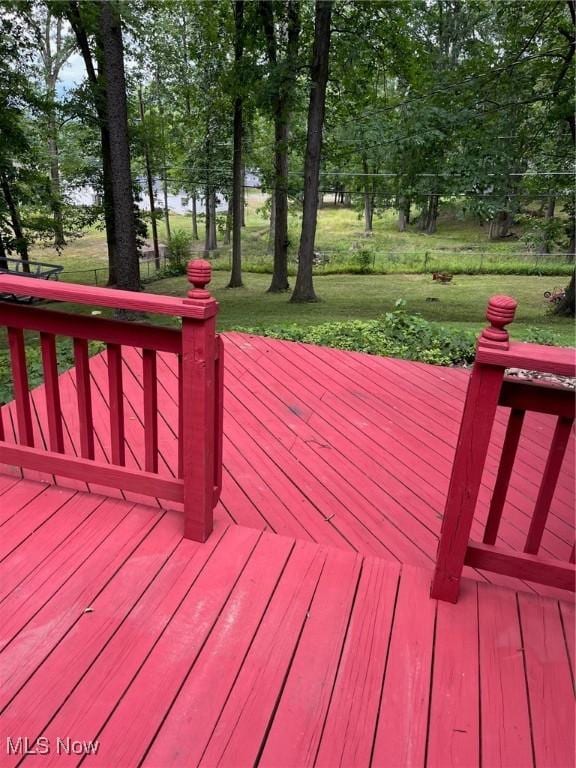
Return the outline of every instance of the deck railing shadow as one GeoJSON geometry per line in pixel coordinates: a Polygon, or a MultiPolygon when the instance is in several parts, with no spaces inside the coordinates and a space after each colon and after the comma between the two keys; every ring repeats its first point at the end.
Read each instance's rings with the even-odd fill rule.
{"type": "Polygon", "coordinates": [[[181,329],[74,314],[0,301],[0,323],[7,331],[16,415],[16,443],[7,441],[0,408],[0,463],[31,469],[172,501],[184,502],[184,536],[199,541],[205,541],[212,530],[214,509],[220,495],[222,475],[223,346],[214,329],[218,303],[205,288],[211,278],[211,264],[202,259],[188,263],[187,273],[191,288],[183,299],[165,296],[81,285],[41,281],[25,277],[0,275],[0,293],[141,313],[160,314],[181,318],[181,329]],[[158,406],[157,353],[173,353],[177,359],[179,401],[178,406],[178,468],[172,477],[162,477],[158,470],[158,406]],[[123,345],[142,349],[142,370],[144,450],[143,469],[126,468],[124,398],[122,356],[123,345]],[[110,425],[109,463],[95,458],[93,412],[88,344],[91,340],[106,344],[110,425]],[[65,454],[62,411],[57,361],[56,336],[72,337],[77,397],[80,457],[65,454]],[[48,450],[35,443],[25,347],[24,331],[39,332],[47,416],[48,450]]]}
{"type": "Polygon", "coordinates": [[[431,592],[432,597],[453,602],[457,602],[463,565],[560,588],[575,591],[574,547],[569,562],[546,559],[538,555],[551,504],[572,430],[575,414],[574,393],[560,386],[539,381],[528,382],[505,376],[506,368],[517,368],[565,376],[576,376],[575,350],[526,343],[510,342],[505,326],[514,320],[517,302],[507,296],[495,296],[490,300],[486,316],[491,325],[483,331],[479,339],[474,365],[468,387],[445,508],[431,592]],[[527,411],[554,415],[558,419],[549,448],[523,552],[515,553],[495,545],[525,416],[527,411]],[[497,408],[500,405],[511,409],[482,542],[470,541],[470,533],[497,408]]]}

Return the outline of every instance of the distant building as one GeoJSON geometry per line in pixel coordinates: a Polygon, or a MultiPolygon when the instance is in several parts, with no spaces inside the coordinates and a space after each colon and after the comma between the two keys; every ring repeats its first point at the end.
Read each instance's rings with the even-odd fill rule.
{"type": "MultiPolygon", "coordinates": [[[[73,204],[89,206],[101,204],[101,196],[92,186],[70,189],[67,195],[73,204]]],[[[192,200],[184,190],[177,193],[168,192],[168,207],[171,212],[184,215],[190,213],[192,209],[192,200]]],[[[146,179],[142,177],[137,180],[142,190],[140,198],[137,202],[138,208],[146,212],[150,210],[149,198],[146,192],[146,179]]],[[[164,198],[161,181],[155,178],[154,187],[155,208],[164,209],[164,198]]],[[[258,175],[250,170],[245,173],[245,184],[247,188],[257,188],[260,182],[258,175]]],[[[217,193],[217,212],[226,212],[228,205],[226,199],[222,193],[217,193]]],[[[198,214],[205,213],[205,203],[203,197],[197,197],[196,208],[198,214]]]]}

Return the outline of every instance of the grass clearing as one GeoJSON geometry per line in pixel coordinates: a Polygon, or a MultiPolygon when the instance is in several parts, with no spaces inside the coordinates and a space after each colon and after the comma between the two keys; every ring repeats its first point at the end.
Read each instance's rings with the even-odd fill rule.
{"type": "MultiPolygon", "coordinates": [[[[545,329],[557,335],[560,343],[570,345],[574,343],[574,325],[571,319],[553,317],[542,294],[555,284],[550,277],[518,276],[455,276],[452,282],[444,285],[433,282],[431,275],[337,275],[317,276],[315,286],[321,301],[314,304],[292,304],[288,302],[289,294],[266,294],[270,279],[269,275],[249,273],[245,274],[245,288],[227,290],[228,274],[215,271],[210,288],[220,303],[218,326],[223,330],[241,327],[267,327],[293,324],[308,325],[355,319],[373,319],[393,309],[398,298],[405,299],[407,313],[418,313],[426,319],[449,327],[478,332],[485,324],[484,316],[488,299],[494,294],[503,293],[516,297],[519,306],[516,319],[512,326],[512,336],[523,339],[531,328],[545,329]]],[[[186,290],[186,278],[178,277],[151,283],[146,289],[152,292],[183,296],[186,290]]]]}

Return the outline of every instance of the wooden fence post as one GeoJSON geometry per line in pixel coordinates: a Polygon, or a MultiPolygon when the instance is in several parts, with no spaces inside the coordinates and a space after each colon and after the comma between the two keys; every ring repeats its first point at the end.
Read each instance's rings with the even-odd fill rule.
{"type": "MultiPolygon", "coordinates": [[[[431,588],[431,597],[456,603],[458,598],[460,581],[487,453],[504,373],[504,367],[476,363],[473,368],[468,387],[447,497],[438,548],[436,565],[431,588]]],[[[486,317],[491,325],[482,332],[478,342],[478,349],[488,347],[508,350],[508,333],[504,327],[514,319],[517,301],[505,296],[494,296],[489,301],[486,317]]]]}
{"type": "Polygon", "coordinates": [[[181,422],[182,469],[184,492],[184,537],[202,542],[206,540],[212,531],[213,524],[214,453],[216,424],[215,413],[215,355],[216,351],[215,320],[219,305],[205,288],[211,279],[212,265],[205,260],[189,261],[187,268],[188,280],[192,286],[183,302],[195,308],[194,317],[183,317],[182,321],[181,422]]]}

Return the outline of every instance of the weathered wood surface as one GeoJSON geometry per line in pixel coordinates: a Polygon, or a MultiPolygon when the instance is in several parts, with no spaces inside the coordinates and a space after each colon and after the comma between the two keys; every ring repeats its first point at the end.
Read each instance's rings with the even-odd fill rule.
{"type": "MultiPolygon", "coordinates": [[[[224,335],[226,378],[224,409],[224,461],[221,499],[215,511],[216,518],[414,565],[433,566],[468,376],[464,371],[231,333],[224,335]]],[[[497,537],[497,546],[522,553],[539,488],[540,480],[556,421],[553,415],[527,413],[497,537]]],[[[59,377],[66,453],[81,456],[86,449],[80,442],[76,399],[90,383],[94,398],[94,449],[99,460],[110,461],[106,354],[91,358],[89,379],[81,368],[78,389],[74,371],[59,377]]],[[[157,357],[158,435],[158,472],[163,479],[178,477],[178,446],[179,400],[177,356],[160,352],[157,357]]],[[[122,351],[127,469],[146,470],[145,411],[141,351],[124,347],[122,351]]],[[[574,443],[570,440],[542,539],[541,556],[568,561],[574,538],[574,443]]],[[[479,509],[472,525],[471,538],[481,542],[510,411],[499,406],[479,493],[479,509]]],[[[39,441],[48,443],[47,423],[43,416],[44,392],[41,387],[31,393],[33,431],[39,441]]],[[[1,408],[8,441],[13,441],[18,419],[13,404],[1,408]]],[[[496,583],[513,585],[511,578],[487,573],[482,578],[496,583]]],[[[111,494],[95,482],[89,489],[111,494]]],[[[136,502],[145,499],[132,492],[127,496],[136,502]]],[[[551,593],[547,587],[532,586],[541,593],[551,593]]],[[[27,470],[32,479],[48,477],[27,470]]]]}
{"type": "Polygon", "coordinates": [[[542,540],[566,453],[572,437],[575,414],[574,396],[561,388],[535,382],[529,385],[504,379],[506,366],[514,363],[514,355],[526,355],[518,348],[529,346],[532,368],[543,373],[574,373],[574,349],[555,350],[544,346],[511,344],[506,327],[514,318],[517,302],[508,296],[494,296],[489,300],[486,316],[490,323],[481,333],[466,395],[443,517],[431,592],[432,597],[453,602],[457,602],[464,564],[484,570],[574,591],[576,571],[572,556],[556,562],[540,551],[542,540]],[[532,510],[522,556],[495,546],[519,445],[526,411],[558,416],[541,474],[539,490],[532,510]],[[511,408],[482,544],[476,543],[470,536],[478,508],[478,499],[498,405],[511,408]]]}
{"type": "Polygon", "coordinates": [[[96,767],[241,766],[406,766],[410,765],[569,768],[574,765],[574,707],[571,677],[573,607],[557,600],[468,580],[457,606],[429,599],[430,571],[217,520],[213,534],[204,545],[183,538],[180,515],[121,500],[0,476],[0,509],[11,508],[9,545],[0,554],[0,692],[2,765],[79,765],[90,742],[99,746],[85,760],[96,767]],[[28,748],[49,743],[49,754],[9,754],[7,738],[15,745],[19,736],[28,736],[28,748]]]}

